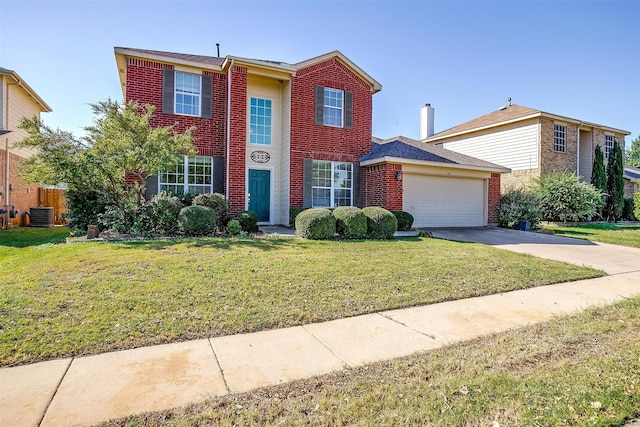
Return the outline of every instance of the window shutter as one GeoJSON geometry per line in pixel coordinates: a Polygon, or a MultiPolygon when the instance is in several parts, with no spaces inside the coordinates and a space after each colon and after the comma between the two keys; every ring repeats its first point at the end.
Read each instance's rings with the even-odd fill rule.
{"type": "Polygon", "coordinates": [[[147,176],[145,181],[146,183],[146,190],[145,197],[147,201],[151,200],[152,197],[158,193],[159,185],[159,180],[158,176],[147,176]]]}
{"type": "Polygon", "coordinates": [[[352,187],[353,195],[353,205],[360,208],[362,207],[362,203],[361,180],[361,168],[359,162],[353,162],[352,165],[352,181],[353,189],[352,187]]]}
{"type": "Polygon", "coordinates": [[[303,208],[312,208],[312,185],[313,163],[313,159],[303,159],[303,208]]]}
{"type": "Polygon", "coordinates": [[[315,90],[315,125],[324,125],[324,86],[320,85],[316,85],[315,90]]]}
{"type": "Polygon", "coordinates": [[[170,69],[163,69],[163,81],[162,85],[163,89],[162,98],[162,112],[165,114],[174,114],[174,103],[175,81],[175,74],[174,70],[170,69]]]}
{"type": "Polygon", "coordinates": [[[212,116],[212,77],[210,76],[203,75],[201,79],[202,85],[201,108],[201,117],[210,119],[212,116]]]}
{"type": "Polygon", "coordinates": [[[225,194],[224,183],[224,156],[213,156],[213,191],[216,193],[225,194]]]}
{"type": "Polygon", "coordinates": [[[353,103],[353,95],[352,91],[345,90],[344,93],[345,98],[344,107],[344,129],[352,129],[353,103]]]}

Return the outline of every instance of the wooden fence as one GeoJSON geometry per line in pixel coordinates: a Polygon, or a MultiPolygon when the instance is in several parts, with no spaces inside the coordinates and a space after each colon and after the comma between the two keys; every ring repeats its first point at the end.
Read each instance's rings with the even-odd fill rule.
{"type": "Polygon", "coordinates": [[[66,219],[62,217],[63,213],[67,212],[65,193],[65,191],[60,189],[54,189],[38,188],[38,204],[42,207],[54,207],[54,225],[61,225],[66,223],[66,219]]]}

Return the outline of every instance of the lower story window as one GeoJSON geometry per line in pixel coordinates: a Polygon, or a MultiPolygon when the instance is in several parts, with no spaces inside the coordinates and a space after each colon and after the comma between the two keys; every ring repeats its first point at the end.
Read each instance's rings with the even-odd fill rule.
{"type": "Polygon", "coordinates": [[[353,204],[352,195],[352,164],[343,162],[319,161],[313,160],[312,188],[312,203],[313,207],[322,207],[333,208],[341,206],[350,206],[353,204]]]}
{"type": "Polygon", "coordinates": [[[159,190],[169,192],[177,195],[188,194],[194,194],[213,193],[213,158],[209,156],[193,156],[195,157],[182,156],[180,161],[173,170],[162,172],[159,175],[159,190]]]}

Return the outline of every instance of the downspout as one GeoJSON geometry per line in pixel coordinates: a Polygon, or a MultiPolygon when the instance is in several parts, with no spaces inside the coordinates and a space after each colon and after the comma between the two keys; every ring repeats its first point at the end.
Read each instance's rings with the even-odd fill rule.
{"type": "MultiPolygon", "coordinates": [[[[9,228],[9,215],[10,203],[9,178],[10,180],[9,169],[10,165],[9,164],[10,159],[9,152],[9,139],[10,138],[6,137],[5,144],[5,184],[4,188],[5,198],[5,204],[4,208],[5,212],[4,228],[7,229],[9,228]]],[[[21,81],[18,79],[13,83],[7,83],[5,102],[5,124],[7,131],[9,127],[9,86],[20,85],[21,81]]]]}
{"type": "Polygon", "coordinates": [[[230,159],[230,138],[231,106],[231,102],[232,72],[234,64],[234,59],[232,58],[231,60],[227,77],[227,115],[226,138],[226,153],[225,188],[225,197],[229,202],[229,185],[230,181],[229,177],[230,159]]]}

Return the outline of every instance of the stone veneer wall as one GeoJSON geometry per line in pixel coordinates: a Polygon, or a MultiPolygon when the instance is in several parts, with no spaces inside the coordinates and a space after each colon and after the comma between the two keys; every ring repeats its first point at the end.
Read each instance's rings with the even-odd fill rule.
{"type": "Polygon", "coordinates": [[[554,120],[541,117],[540,122],[541,141],[540,154],[540,173],[545,174],[556,171],[559,172],[566,171],[572,173],[577,173],[577,134],[578,126],[575,124],[558,122],[558,124],[562,124],[566,126],[566,149],[565,153],[553,151],[554,141],[554,120]]]}

